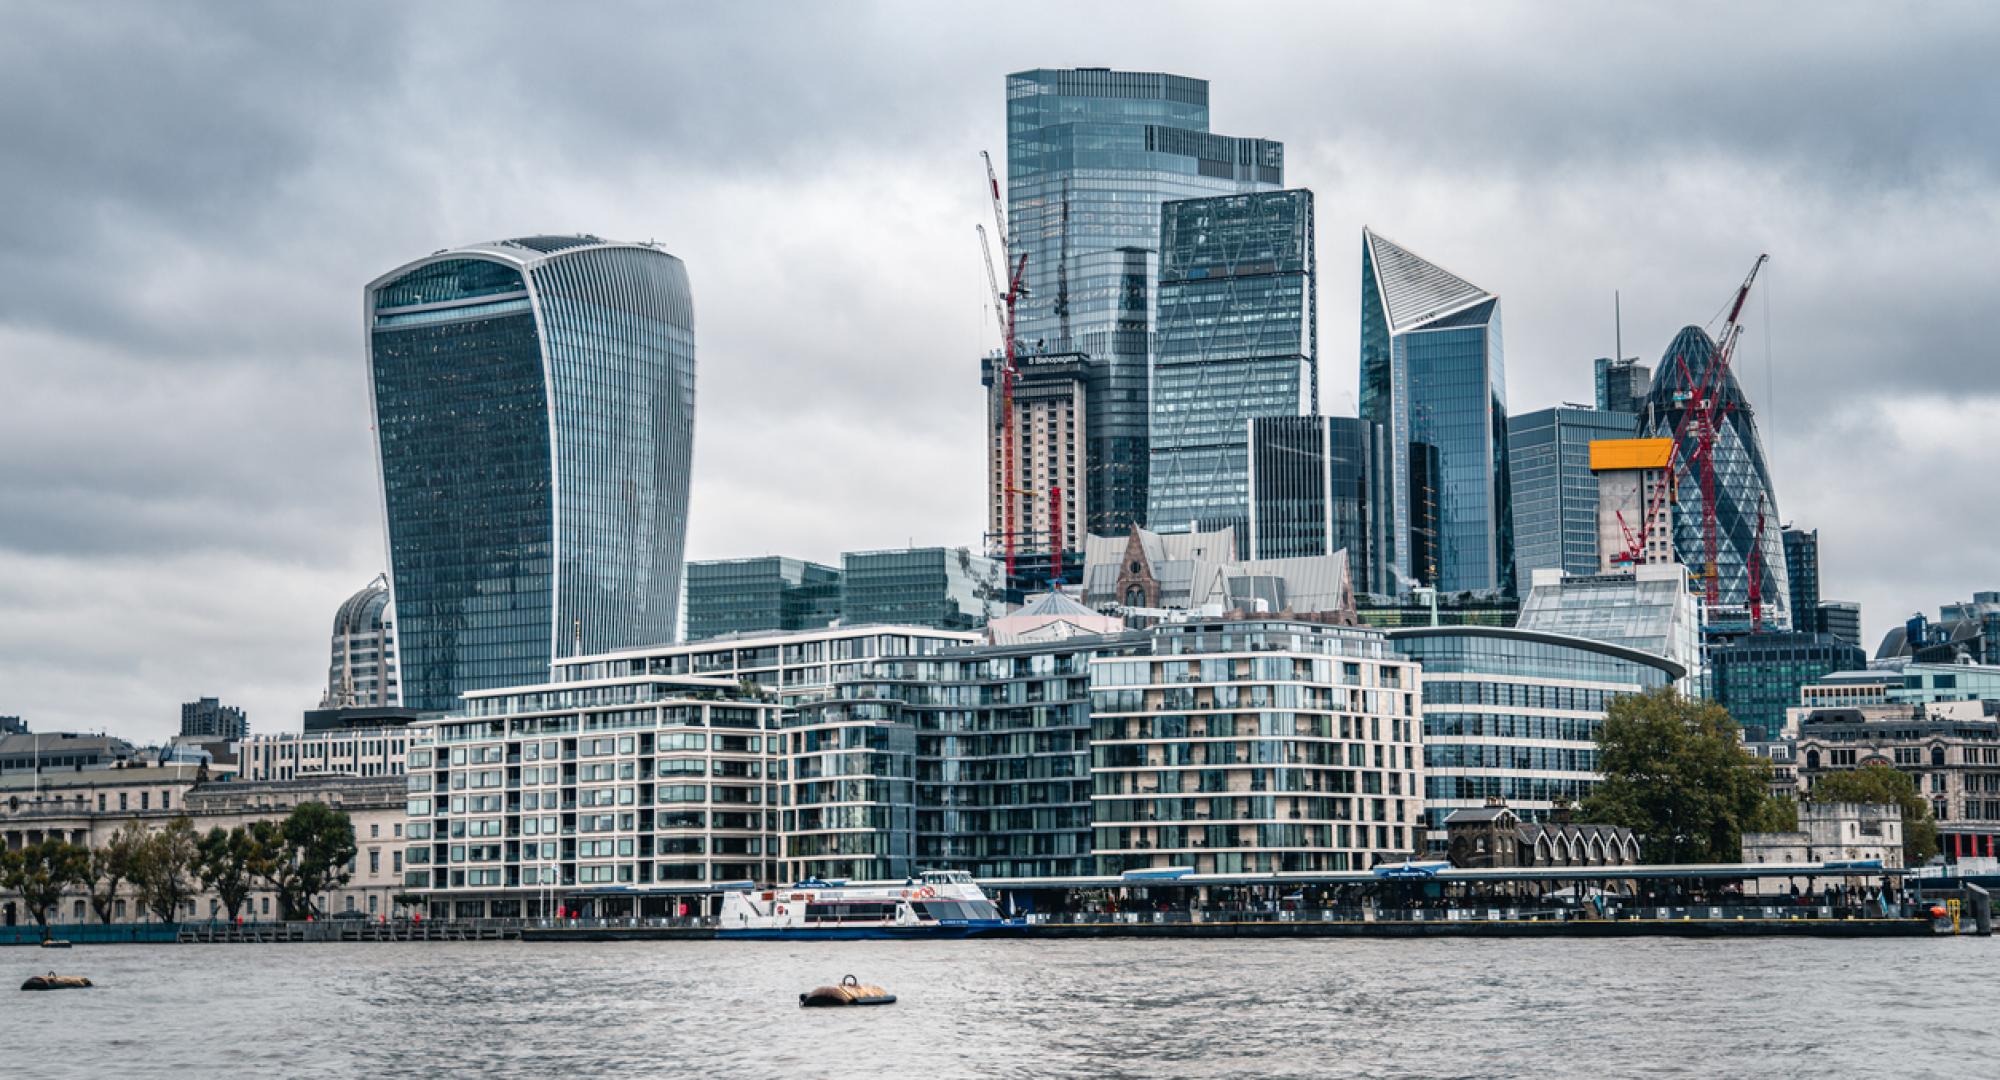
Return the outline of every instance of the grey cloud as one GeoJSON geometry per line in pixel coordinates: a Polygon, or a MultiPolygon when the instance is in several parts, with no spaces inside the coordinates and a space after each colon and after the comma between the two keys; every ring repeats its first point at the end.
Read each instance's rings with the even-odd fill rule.
{"type": "Polygon", "coordinates": [[[812,557],[899,543],[977,543],[983,498],[976,357],[994,342],[971,226],[988,219],[976,151],[1004,149],[1003,77],[1022,67],[1091,64],[1178,71],[1211,79],[1216,130],[1285,140],[1291,181],[1319,194],[1325,405],[1352,408],[1359,230],[1367,223],[1505,296],[1510,402],[1518,411],[1590,394],[1588,360],[1611,349],[1610,290],[1624,290],[1626,351],[1653,360],[1681,324],[1708,320],[1760,249],[1775,257],[1740,363],[1768,435],[1785,513],[1822,531],[1828,595],[1864,601],[1870,627],[1983,587],[2000,521],[1978,466],[1919,437],[1924,426],[1979,421],[2000,393],[1980,314],[2000,266],[2000,84],[1985,74],[1999,12],[1977,6],[1495,4],[1406,12],[1361,5],[1015,5],[1005,18],[932,6],[612,4],[56,5],[0,3],[0,565],[0,712],[158,737],[179,699],[212,692],[248,705],[259,728],[287,726],[317,698],[330,610],[381,567],[381,542],[361,364],[360,286],[384,269],[450,244],[542,230],[657,238],[688,260],[696,292],[700,372],[691,557],[782,551],[812,557]]]}

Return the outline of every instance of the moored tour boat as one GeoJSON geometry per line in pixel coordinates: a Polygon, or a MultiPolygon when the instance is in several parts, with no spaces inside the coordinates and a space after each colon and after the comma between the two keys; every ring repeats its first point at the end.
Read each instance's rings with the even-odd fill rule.
{"type": "Polygon", "coordinates": [[[863,939],[973,936],[1009,925],[967,872],[957,871],[926,871],[902,883],[851,884],[808,879],[786,887],[745,890],[725,894],[717,931],[717,937],[761,939],[863,939]]]}

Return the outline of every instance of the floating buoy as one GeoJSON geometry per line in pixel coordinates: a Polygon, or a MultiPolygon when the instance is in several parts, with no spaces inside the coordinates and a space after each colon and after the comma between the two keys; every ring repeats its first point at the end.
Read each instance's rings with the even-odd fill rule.
{"type": "Polygon", "coordinates": [[[22,991],[38,991],[89,988],[93,985],[89,979],[79,976],[62,976],[51,973],[46,975],[29,977],[21,986],[22,991]]]}
{"type": "Polygon", "coordinates": [[[72,947],[69,941],[61,939],[50,939],[42,942],[40,947],[47,949],[68,949],[72,947]]]}
{"type": "Polygon", "coordinates": [[[854,975],[848,974],[838,985],[818,987],[811,991],[800,995],[800,1007],[830,1007],[884,1005],[894,1003],[897,998],[879,986],[860,984],[854,975]]]}

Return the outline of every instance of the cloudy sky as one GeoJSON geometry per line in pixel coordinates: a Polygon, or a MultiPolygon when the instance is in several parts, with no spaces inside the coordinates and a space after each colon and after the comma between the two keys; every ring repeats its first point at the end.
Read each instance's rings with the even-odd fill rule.
{"type": "Polygon", "coordinates": [[[1006,5],[940,14],[920,5],[408,4],[64,4],[0,0],[0,703],[41,730],[93,729],[153,740],[175,730],[178,702],[209,694],[248,707],[256,730],[294,729],[322,690],[332,609],[384,566],[363,369],[360,287],[383,270],[447,245],[542,231],[657,239],[688,261],[696,291],[700,385],[690,557],[783,553],[830,560],[847,548],[976,541],[982,527],[978,355],[995,341],[972,226],[987,219],[978,150],[1003,150],[1003,76],[1014,69],[1084,65],[1170,71],[1210,79],[1215,130],[1284,140],[1290,180],[1319,199],[1324,408],[1344,415],[1355,407],[1359,231],[1365,223],[1504,297],[1510,405],[1517,411],[1591,397],[1590,358],[1612,350],[1612,290],[1622,290],[1626,351],[1654,359],[1680,325],[1710,321],[1760,250],[1773,254],[1738,362],[1774,461],[1783,516],[1821,531],[1826,596],[1863,602],[1870,638],[1908,613],[1999,585],[2000,510],[1987,447],[2000,424],[2000,372],[1985,322],[2000,265],[2000,86],[1989,70],[2000,13],[1992,4],[1742,5],[1461,4],[1382,14],[1382,5],[1006,5]]]}

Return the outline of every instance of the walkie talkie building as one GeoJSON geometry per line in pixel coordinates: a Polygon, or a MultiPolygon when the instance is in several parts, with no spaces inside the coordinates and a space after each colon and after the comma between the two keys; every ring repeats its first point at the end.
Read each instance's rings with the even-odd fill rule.
{"type": "Polygon", "coordinates": [[[695,366],[692,302],[684,263],[656,246],[579,236],[533,236],[441,251],[384,274],[364,290],[369,372],[404,705],[423,710],[453,710],[464,691],[547,681],[553,659],[671,641],[676,629],[690,476],[695,366]]]}

